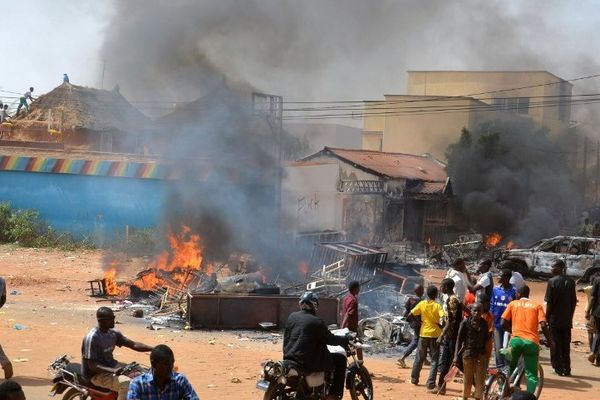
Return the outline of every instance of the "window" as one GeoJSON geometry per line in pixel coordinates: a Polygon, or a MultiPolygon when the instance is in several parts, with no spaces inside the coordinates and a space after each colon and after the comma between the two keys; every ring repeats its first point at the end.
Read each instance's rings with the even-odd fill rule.
{"type": "Polygon", "coordinates": [[[528,114],[529,110],[530,103],[530,99],[527,97],[510,97],[506,98],[492,98],[492,104],[497,110],[502,111],[513,112],[521,114],[528,114]]]}

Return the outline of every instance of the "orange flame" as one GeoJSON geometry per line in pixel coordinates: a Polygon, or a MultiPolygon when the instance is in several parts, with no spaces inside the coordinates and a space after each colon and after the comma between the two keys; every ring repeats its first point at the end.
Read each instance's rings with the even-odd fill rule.
{"type": "Polygon", "coordinates": [[[498,233],[492,233],[488,235],[485,242],[487,247],[492,248],[490,247],[495,247],[499,244],[502,239],[502,236],[498,233]]]}
{"type": "MultiPolygon", "coordinates": [[[[201,239],[199,235],[193,233],[191,228],[186,225],[182,225],[180,232],[176,233],[169,231],[167,237],[170,248],[159,254],[156,258],[155,266],[152,271],[139,276],[133,283],[135,285],[144,290],[150,290],[157,286],[183,286],[193,277],[192,274],[201,269],[203,258],[203,248],[201,239]]],[[[212,273],[212,266],[207,265],[204,272],[208,274],[212,273]]]]}
{"type": "Polygon", "coordinates": [[[309,270],[309,263],[305,261],[300,261],[298,264],[298,271],[301,277],[305,278],[308,276],[309,270]]]}
{"type": "Polygon", "coordinates": [[[119,285],[116,280],[116,270],[114,267],[109,270],[105,271],[103,279],[104,283],[105,294],[111,296],[127,296],[129,293],[128,287],[123,285],[119,285]]]}

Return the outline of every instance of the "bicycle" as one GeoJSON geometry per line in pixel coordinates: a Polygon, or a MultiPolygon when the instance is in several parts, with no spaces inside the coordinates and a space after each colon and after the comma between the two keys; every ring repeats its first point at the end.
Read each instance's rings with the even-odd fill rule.
{"type": "MultiPolygon", "coordinates": [[[[516,390],[520,390],[521,385],[526,385],[526,378],[524,370],[524,365],[521,359],[518,365],[510,376],[508,380],[506,372],[494,367],[488,369],[488,376],[485,381],[483,397],[486,400],[501,400],[509,398],[512,393],[516,390]]],[[[544,376],[544,371],[541,364],[538,361],[538,383],[534,392],[534,395],[539,399],[543,388],[544,376]]]]}

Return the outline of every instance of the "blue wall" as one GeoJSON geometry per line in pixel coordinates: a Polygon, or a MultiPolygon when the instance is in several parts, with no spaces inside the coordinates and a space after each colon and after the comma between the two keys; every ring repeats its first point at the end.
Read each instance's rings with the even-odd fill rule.
{"type": "Polygon", "coordinates": [[[112,233],[117,230],[122,231],[126,225],[142,228],[158,226],[163,204],[169,183],[163,180],[44,173],[0,171],[0,201],[9,201],[14,208],[21,209],[30,208],[39,210],[41,218],[60,231],[67,231],[77,236],[90,235],[98,239],[112,233]]]}

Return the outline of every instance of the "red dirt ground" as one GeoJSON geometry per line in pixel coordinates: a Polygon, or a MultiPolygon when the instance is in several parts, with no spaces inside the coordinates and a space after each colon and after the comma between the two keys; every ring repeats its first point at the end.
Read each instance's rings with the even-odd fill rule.
{"type": "MultiPolygon", "coordinates": [[[[110,303],[99,303],[89,295],[87,280],[102,277],[101,251],[67,252],[51,250],[24,249],[3,244],[0,248],[0,273],[7,281],[9,292],[16,290],[21,294],[8,296],[7,305],[0,310],[0,342],[11,360],[27,360],[22,362],[14,362],[15,378],[22,384],[29,399],[46,398],[49,388],[47,366],[55,357],[67,353],[79,361],[81,341],[86,332],[95,324],[94,312],[98,307],[110,303]],[[15,324],[26,325],[26,330],[14,330],[15,324]]],[[[262,393],[255,389],[255,382],[258,377],[262,360],[281,357],[281,337],[274,335],[272,340],[241,340],[237,331],[174,331],[170,329],[151,331],[145,328],[145,323],[124,312],[118,314],[118,328],[130,338],[150,344],[166,343],[174,349],[180,372],[186,373],[202,400],[223,399],[262,399],[262,393]]],[[[547,372],[542,399],[577,399],[582,395],[589,399],[600,399],[600,368],[592,367],[584,358],[587,341],[583,327],[583,311],[586,300],[582,294],[578,294],[580,302],[576,314],[572,340],[584,343],[572,346],[573,377],[559,377],[550,374],[548,350],[542,351],[542,363],[547,372]]],[[[414,386],[409,383],[410,369],[397,369],[394,357],[367,357],[366,364],[374,374],[375,399],[428,399],[451,398],[460,395],[461,385],[457,383],[450,384],[446,396],[427,395],[423,386],[414,386]]],[[[115,357],[124,362],[136,360],[148,364],[147,354],[140,354],[127,349],[117,349],[115,357]]],[[[131,259],[127,264],[123,278],[127,278],[145,266],[145,259],[131,259]]],[[[545,282],[532,282],[533,298],[541,301],[545,288],[545,282]]],[[[433,270],[425,274],[432,282],[439,283],[444,272],[433,270]]]]}

